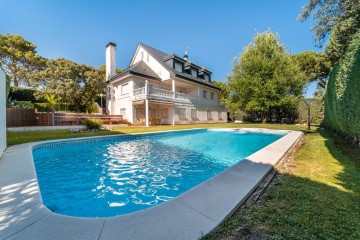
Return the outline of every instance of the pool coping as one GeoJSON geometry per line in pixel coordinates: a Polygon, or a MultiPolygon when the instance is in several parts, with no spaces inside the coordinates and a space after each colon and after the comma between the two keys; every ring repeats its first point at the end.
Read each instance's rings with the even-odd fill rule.
{"type": "MultiPolygon", "coordinates": [[[[163,131],[143,133],[64,139],[29,143],[8,147],[0,160],[0,239],[129,239],[197,239],[214,230],[240,206],[288,151],[299,141],[303,134],[301,131],[274,130],[255,128],[220,128],[227,131],[232,131],[238,129],[251,132],[288,132],[288,134],[213,177],[183,193],[177,197],[159,205],[136,212],[114,217],[102,218],[85,218],[60,215],[52,212],[43,205],[31,151],[35,146],[46,143],[77,141],[88,139],[111,138],[115,137],[196,130],[192,129],[163,131]]],[[[219,128],[204,128],[208,129],[221,129],[219,128]]]]}

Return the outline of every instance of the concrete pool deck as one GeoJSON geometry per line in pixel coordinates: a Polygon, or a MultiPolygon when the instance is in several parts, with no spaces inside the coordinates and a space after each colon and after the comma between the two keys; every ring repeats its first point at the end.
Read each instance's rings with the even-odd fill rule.
{"type": "MultiPolygon", "coordinates": [[[[236,210],[247,198],[273,168],[304,134],[298,131],[284,131],[288,134],[215,176],[187,191],[175,198],[159,205],[136,212],[120,216],[104,218],[85,218],[65,216],[51,212],[48,208],[43,205],[32,156],[32,148],[41,143],[72,141],[81,139],[70,139],[23,144],[10,147],[5,151],[0,161],[0,239],[135,239],[197,239],[212,231],[236,210]]],[[[240,129],[245,131],[258,132],[279,132],[278,130],[256,129],[240,129]]],[[[107,136],[102,136],[94,138],[103,138],[107,136]]],[[[225,131],[232,131],[230,128],[225,131]]]]}

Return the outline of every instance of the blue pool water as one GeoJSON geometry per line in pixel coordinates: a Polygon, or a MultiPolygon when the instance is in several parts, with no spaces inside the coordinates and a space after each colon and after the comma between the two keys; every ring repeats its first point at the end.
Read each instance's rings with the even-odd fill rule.
{"type": "Polygon", "coordinates": [[[65,143],[41,145],[33,150],[33,154],[37,175],[44,204],[54,212],[66,215],[85,217],[106,217],[124,214],[144,209],[171,199],[217,174],[283,136],[279,134],[249,133],[244,133],[233,131],[215,131],[203,129],[197,130],[141,135],[131,136],[120,136],[103,139],[95,139],[91,141],[74,141],[65,143]]]}

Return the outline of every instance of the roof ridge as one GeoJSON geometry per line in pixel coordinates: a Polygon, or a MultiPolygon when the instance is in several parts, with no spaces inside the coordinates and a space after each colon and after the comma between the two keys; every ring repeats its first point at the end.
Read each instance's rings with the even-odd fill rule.
{"type": "Polygon", "coordinates": [[[158,52],[165,55],[170,55],[162,51],[148,45],[142,42],[139,42],[139,44],[145,47],[149,48],[158,52]]]}

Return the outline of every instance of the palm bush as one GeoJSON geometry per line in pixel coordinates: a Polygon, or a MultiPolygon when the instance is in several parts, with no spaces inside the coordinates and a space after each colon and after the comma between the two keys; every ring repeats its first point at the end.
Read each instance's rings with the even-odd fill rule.
{"type": "Polygon", "coordinates": [[[86,119],[84,122],[84,124],[88,130],[99,130],[101,128],[102,124],[102,120],[97,118],[94,118],[90,119],[86,119]]]}

